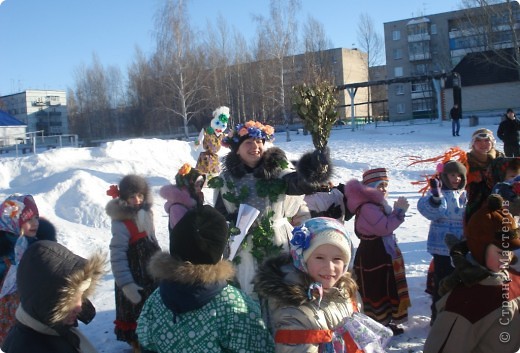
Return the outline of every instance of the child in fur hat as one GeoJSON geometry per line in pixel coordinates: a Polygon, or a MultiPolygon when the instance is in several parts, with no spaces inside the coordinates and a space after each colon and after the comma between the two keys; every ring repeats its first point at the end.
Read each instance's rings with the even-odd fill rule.
{"type": "Polygon", "coordinates": [[[10,329],[15,324],[15,311],[19,303],[19,297],[17,292],[16,279],[17,267],[25,252],[29,245],[35,241],[39,223],[39,212],[33,197],[29,195],[14,194],[5,199],[0,206],[0,255],[1,259],[0,264],[0,345],[1,345],[10,329]]]}
{"type": "Polygon", "coordinates": [[[206,176],[196,169],[191,167],[188,163],[184,163],[181,167],[175,177],[176,185],[170,184],[161,187],[159,192],[160,196],[167,200],[164,205],[165,210],[169,216],[169,231],[171,231],[188,210],[200,206],[204,203],[204,197],[202,189],[206,179],[206,176]]]}
{"type": "Polygon", "coordinates": [[[106,204],[106,213],[112,220],[111,224],[112,236],[110,244],[110,260],[115,282],[115,294],[116,308],[115,333],[118,340],[128,342],[133,348],[135,352],[139,352],[139,345],[135,331],[139,314],[146,299],[155,289],[157,285],[147,272],[146,267],[153,254],[160,250],[155,234],[152,209],[152,200],[148,184],[143,177],[131,174],[123,177],[118,186],[113,184],[106,193],[114,198],[106,204]]]}
{"type": "Polygon", "coordinates": [[[257,303],[241,291],[227,283],[234,275],[233,265],[227,260],[222,259],[228,238],[228,226],[225,218],[211,206],[205,205],[188,211],[173,229],[170,235],[170,253],[162,252],[156,254],[150,262],[149,269],[154,278],[159,281],[159,287],[147,300],[139,318],[137,331],[141,345],[144,349],[158,353],[177,352],[233,352],[264,353],[273,352],[274,346],[271,336],[262,319],[260,309],[257,303]]]}
{"type": "Polygon", "coordinates": [[[342,222],[326,217],[316,217],[306,221],[300,226],[294,227],[290,253],[271,258],[261,265],[254,281],[256,291],[267,303],[265,309],[269,318],[269,325],[275,336],[276,352],[358,352],[370,345],[373,352],[384,352],[384,346],[392,335],[391,331],[360,312],[361,305],[356,284],[348,270],[353,248],[349,235],[342,222]]]}
{"type": "Polygon", "coordinates": [[[451,291],[439,300],[437,306],[438,314],[429,334],[424,349],[424,353],[451,352],[517,352],[520,347],[520,311],[520,273],[509,267],[512,256],[511,250],[520,247],[517,224],[508,210],[504,208],[504,201],[499,195],[493,194],[488,197],[487,201],[472,217],[466,227],[466,246],[470,253],[466,260],[460,257],[464,255],[461,244],[454,244],[452,251],[461,252],[453,257],[457,275],[459,279],[451,291]]]}
{"type": "Polygon", "coordinates": [[[344,191],[347,198],[347,206],[350,212],[355,213],[355,232],[360,241],[354,260],[354,268],[357,282],[362,297],[365,313],[378,322],[391,328],[395,335],[401,334],[405,331],[399,324],[407,320],[408,314],[408,308],[411,304],[409,296],[405,273],[404,261],[393,232],[403,223],[409,204],[405,197],[400,197],[394,202],[393,209],[386,200],[389,177],[386,168],[377,168],[363,172],[363,182],[353,179],[346,183],[344,191]]]}
{"type": "Polygon", "coordinates": [[[439,177],[430,179],[430,189],[428,193],[420,198],[417,205],[418,211],[427,219],[431,221],[428,234],[427,245],[427,250],[433,257],[433,286],[431,312],[431,325],[436,318],[436,302],[441,298],[438,293],[439,283],[443,278],[451,274],[454,270],[452,265],[448,248],[444,240],[447,233],[453,234],[458,240],[462,240],[463,236],[463,221],[466,202],[466,169],[464,165],[459,162],[452,160],[440,165],[438,169],[439,177]]]}

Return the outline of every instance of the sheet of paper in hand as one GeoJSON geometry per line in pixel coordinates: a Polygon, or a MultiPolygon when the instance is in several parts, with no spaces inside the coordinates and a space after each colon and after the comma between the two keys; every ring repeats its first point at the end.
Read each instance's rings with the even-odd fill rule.
{"type": "Polygon", "coordinates": [[[230,248],[229,261],[233,260],[237,252],[249,229],[260,213],[258,209],[246,204],[240,204],[236,223],[236,227],[240,229],[240,234],[233,236],[230,240],[230,248]]]}

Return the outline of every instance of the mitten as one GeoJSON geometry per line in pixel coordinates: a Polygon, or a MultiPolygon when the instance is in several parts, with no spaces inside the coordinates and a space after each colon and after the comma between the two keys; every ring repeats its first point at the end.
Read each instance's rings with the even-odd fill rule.
{"type": "Polygon", "coordinates": [[[440,180],[436,178],[431,178],[429,181],[430,191],[433,197],[439,198],[441,194],[441,186],[442,184],[440,180]]]}
{"type": "Polygon", "coordinates": [[[94,306],[90,300],[86,299],[82,302],[82,306],[81,311],[77,316],[78,320],[86,324],[90,323],[92,321],[96,314],[96,310],[94,306]]]}
{"type": "Polygon", "coordinates": [[[323,184],[328,182],[332,174],[332,169],[333,169],[328,147],[324,147],[322,150],[315,150],[312,152],[305,153],[298,162],[296,167],[299,175],[305,182],[305,183],[318,185],[323,184]]]}
{"type": "Polygon", "coordinates": [[[134,304],[138,304],[142,299],[141,294],[138,292],[143,289],[143,288],[132,282],[122,287],[122,290],[126,298],[134,304]]]}
{"type": "Polygon", "coordinates": [[[400,196],[394,203],[394,210],[404,214],[408,210],[409,206],[409,204],[406,198],[402,196],[400,196]]]}

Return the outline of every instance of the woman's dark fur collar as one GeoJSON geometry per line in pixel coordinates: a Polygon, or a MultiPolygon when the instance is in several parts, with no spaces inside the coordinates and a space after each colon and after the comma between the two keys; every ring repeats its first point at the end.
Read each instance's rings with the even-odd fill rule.
{"type": "MultiPolygon", "coordinates": [[[[260,297],[273,298],[279,301],[282,305],[299,306],[309,301],[307,294],[307,290],[310,284],[314,282],[309,275],[300,271],[295,268],[290,254],[282,254],[282,255],[266,260],[259,268],[254,280],[254,290],[260,297]]],[[[346,278],[344,277],[336,284],[342,293],[346,278]]]]}
{"type": "MultiPolygon", "coordinates": [[[[253,173],[256,178],[265,179],[275,179],[279,177],[282,171],[281,164],[287,160],[284,151],[277,147],[271,147],[265,151],[257,167],[254,168],[253,173]]],[[[242,178],[247,172],[246,167],[236,152],[231,151],[223,158],[223,171],[229,173],[236,178],[242,178]]]]}
{"type": "Polygon", "coordinates": [[[157,280],[161,280],[172,281],[189,285],[198,283],[209,284],[221,281],[227,281],[233,278],[234,274],[234,268],[230,261],[222,260],[214,265],[198,265],[183,261],[176,257],[171,256],[168,252],[158,252],[153,255],[148,266],[149,273],[157,280]]]}

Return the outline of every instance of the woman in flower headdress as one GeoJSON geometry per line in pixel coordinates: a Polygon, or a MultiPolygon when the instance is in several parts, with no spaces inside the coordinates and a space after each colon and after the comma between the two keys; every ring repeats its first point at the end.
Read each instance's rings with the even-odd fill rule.
{"type": "Polygon", "coordinates": [[[240,204],[246,204],[259,210],[260,214],[250,229],[235,259],[237,266],[237,279],[242,289],[250,295],[253,290],[251,281],[256,271],[257,265],[268,255],[274,255],[283,250],[288,251],[292,228],[310,217],[310,213],[304,200],[305,192],[310,185],[320,185],[328,180],[332,172],[328,149],[317,150],[302,156],[295,169],[280,148],[274,147],[268,148],[266,144],[274,140],[274,127],[254,121],[237,124],[223,140],[223,145],[230,148],[230,152],[224,157],[222,174],[216,178],[210,179],[208,186],[217,188],[215,207],[225,215],[228,220],[236,224],[240,204]]]}
{"type": "Polygon", "coordinates": [[[221,147],[221,142],[223,137],[222,133],[226,130],[229,118],[229,108],[225,106],[220,106],[213,113],[213,118],[210,123],[210,126],[202,130],[197,141],[195,143],[197,148],[201,143],[204,151],[200,153],[197,161],[196,168],[198,170],[204,174],[217,175],[220,173],[220,166],[219,159],[217,154],[221,147]]]}
{"type": "Polygon", "coordinates": [[[146,180],[140,176],[131,174],[123,177],[118,185],[111,185],[106,194],[113,197],[106,205],[106,213],[111,219],[111,225],[112,237],[110,243],[110,261],[115,283],[116,318],[114,331],[118,340],[127,342],[132,346],[134,353],[140,352],[138,339],[135,332],[137,325],[137,319],[147,298],[156,289],[157,284],[151,277],[146,269],[151,258],[160,248],[155,234],[152,209],[152,199],[149,186],[146,180]]]}
{"type": "Polygon", "coordinates": [[[205,175],[201,173],[196,168],[192,168],[189,163],[185,163],[181,167],[175,177],[176,185],[171,184],[165,185],[159,191],[160,196],[167,200],[166,201],[163,207],[169,216],[169,232],[173,229],[180,219],[185,215],[187,211],[198,206],[202,206],[204,202],[204,196],[202,192],[202,188],[206,179],[205,175]]]}

